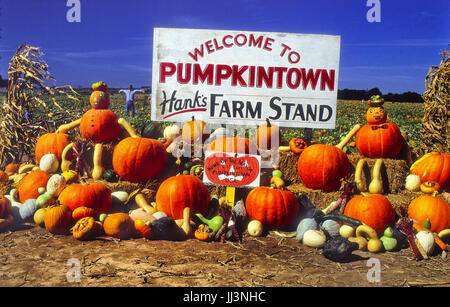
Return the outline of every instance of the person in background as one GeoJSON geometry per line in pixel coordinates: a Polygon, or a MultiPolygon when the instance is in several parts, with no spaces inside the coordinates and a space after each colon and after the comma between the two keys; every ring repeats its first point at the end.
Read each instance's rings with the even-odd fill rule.
{"type": "Polygon", "coordinates": [[[135,115],[134,97],[135,93],[140,92],[144,92],[143,90],[137,89],[133,90],[133,86],[131,85],[130,84],[128,90],[123,89],[119,90],[119,93],[125,93],[126,97],[126,113],[128,116],[131,111],[131,117],[134,117],[135,115]]]}

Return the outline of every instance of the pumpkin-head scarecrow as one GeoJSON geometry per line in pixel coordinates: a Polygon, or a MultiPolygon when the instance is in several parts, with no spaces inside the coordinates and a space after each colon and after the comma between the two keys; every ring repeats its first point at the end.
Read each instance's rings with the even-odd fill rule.
{"type": "Polygon", "coordinates": [[[67,131],[78,126],[82,137],[87,140],[94,143],[92,178],[99,179],[102,177],[104,170],[101,159],[102,158],[103,144],[117,140],[120,136],[123,128],[128,132],[130,136],[122,140],[115,146],[112,161],[113,167],[116,173],[124,180],[135,182],[142,182],[156,177],[162,172],[167,160],[167,153],[162,143],[156,140],[147,138],[139,137],[129,123],[124,118],[117,118],[114,112],[108,109],[110,104],[110,98],[107,92],[108,87],[104,82],[100,81],[93,84],[90,99],[91,109],[84,113],[81,118],[70,123],[61,125],[57,130],[56,133],[48,134],[47,138],[54,138],[54,141],[48,140],[56,147],[51,149],[47,148],[41,150],[39,139],[36,148],[36,158],[38,161],[41,155],[41,151],[46,153],[53,151],[56,156],[61,160],[61,171],[68,171],[72,163],[68,154],[72,150],[79,151],[80,147],[77,148],[77,144],[69,141],[67,131]]]}

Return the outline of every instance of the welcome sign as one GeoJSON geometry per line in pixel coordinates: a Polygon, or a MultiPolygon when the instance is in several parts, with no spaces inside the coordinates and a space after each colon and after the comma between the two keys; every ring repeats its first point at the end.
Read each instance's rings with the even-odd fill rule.
{"type": "Polygon", "coordinates": [[[222,123],[239,125],[260,124],[268,118],[282,127],[301,127],[333,129],[335,125],[339,67],[340,36],[260,32],[186,29],[154,28],[152,93],[155,100],[152,106],[152,121],[188,121],[194,116],[209,123],[222,123]]]}

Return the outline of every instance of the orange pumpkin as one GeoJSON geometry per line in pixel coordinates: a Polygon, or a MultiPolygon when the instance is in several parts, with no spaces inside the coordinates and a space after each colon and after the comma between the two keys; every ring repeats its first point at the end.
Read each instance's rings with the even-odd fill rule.
{"type": "Polygon", "coordinates": [[[420,185],[420,190],[424,193],[428,194],[432,194],[435,192],[439,192],[440,188],[440,186],[437,182],[431,181],[426,181],[420,185]]]}
{"type": "Polygon", "coordinates": [[[233,153],[252,154],[257,154],[258,150],[255,144],[247,138],[239,137],[223,137],[215,140],[208,146],[208,151],[227,152],[233,153]]]}
{"type": "Polygon", "coordinates": [[[124,180],[132,182],[143,182],[158,177],[164,169],[168,158],[168,155],[162,143],[156,140],[152,139],[136,137],[137,138],[129,137],[119,142],[114,149],[112,160],[113,167],[116,173],[124,180]]]}
{"type": "Polygon", "coordinates": [[[251,220],[257,220],[266,225],[273,228],[281,228],[290,224],[297,216],[299,212],[299,206],[297,198],[294,193],[288,190],[284,190],[265,187],[258,187],[251,190],[245,201],[245,207],[248,215],[251,220]]]}
{"type": "Polygon", "coordinates": [[[93,217],[88,216],[80,219],[76,222],[72,230],[72,234],[75,239],[82,240],[88,240],[92,239],[99,234],[99,229],[102,227],[100,223],[97,223],[93,217]]]}
{"type": "Polygon", "coordinates": [[[281,132],[278,126],[270,123],[269,119],[266,119],[266,123],[263,124],[258,127],[256,133],[256,142],[259,148],[265,150],[269,150],[277,144],[279,145],[281,141],[281,132]]]}
{"type": "Polygon", "coordinates": [[[105,91],[98,90],[94,90],[91,95],[90,98],[90,103],[92,108],[95,109],[106,109],[109,107],[110,103],[110,98],[107,92],[105,91]]]}
{"type": "Polygon", "coordinates": [[[63,234],[67,233],[71,225],[72,221],[72,212],[68,206],[61,204],[57,204],[48,208],[45,213],[44,220],[45,228],[50,232],[54,234],[63,234]]]}
{"type": "Polygon", "coordinates": [[[9,202],[4,196],[0,195],[0,218],[6,218],[9,213],[9,202]]]}
{"type": "Polygon", "coordinates": [[[298,161],[298,174],[303,184],[307,187],[313,189],[317,189],[325,191],[330,191],[339,188],[341,184],[341,179],[346,177],[350,171],[350,163],[348,157],[342,150],[335,146],[323,144],[313,144],[315,145],[308,146],[301,154],[298,161]]]}
{"type": "Polygon", "coordinates": [[[4,171],[0,170],[0,182],[8,182],[9,178],[7,174],[4,171]]]}
{"type": "Polygon", "coordinates": [[[106,235],[120,239],[126,239],[130,237],[134,232],[134,225],[133,221],[128,214],[124,213],[113,213],[115,214],[108,215],[105,219],[103,223],[103,228],[106,235]]]}
{"type": "Polygon", "coordinates": [[[112,202],[112,198],[110,190],[103,184],[99,182],[95,182],[86,185],[80,184],[72,184],[66,187],[61,193],[58,198],[58,201],[62,204],[66,205],[73,211],[77,208],[82,206],[94,209],[96,216],[102,213],[106,213],[110,210],[112,202]]]}
{"type": "Polygon", "coordinates": [[[366,195],[359,195],[352,198],[345,207],[344,214],[345,215],[358,220],[371,227],[378,233],[382,233],[387,226],[394,222],[395,222],[396,216],[395,212],[391,204],[387,198],[380,194],[370,194],[366,195]]]}
{"type": "Polygon", "coordinates": [[[370,158],[388,158],[393,157],[401,151],[403,143],[403,138],[399,129],[398,126],[390,122],[389,122],[378,125],[371,125],[371,124],[361,127],[356,136],[356,146],[361,155],[370,158]]]}
{"type": "Polygon", "coordinates": [[[136,219],[135,221],[134,219],[134,228],[138,235],[142,237],[147,239],[151,239],[152,235],[151,222],[147,221],[140,220],[136,219]]]}
{"type": "Polygon", "coordinates": [[[425,155],[413,163],[410,168],[410,173],[420,176],[422,182],[431,181],[437,182],[442,188],[446,189],[450,188],[450,154],[444,153],[433,152],[425,155]]]}
{"type": "Polygon", "coordinates": [[[427,195],[422,195],[414,199],[410,204],[408,208],[408,217],[416,221],[421,225],[428,217],[431,225],[430,231],[438,233],[445,229],[450,228],[450,207],[449,203],[442,199],[436,196],[425,194],[427,195]]]}
{"type": "Polygon", "coordinates": [[[62,153],[64,149],[70,142],[68,134],[62,133],[46,133],[39,137],[36,144],[35,149],[35,157],[38,164],[41,158],[46,154],[51,153],[55,155],[58,159],[58,161],[61,161],[62,153]]]}
{"type": "Polygon", "coordinates": [[[119,125],[117,116],[112,111],[105,109],[91,109],[84,113],[81,119],[80,126],[80,131],[82,136],[86,139],[91,140],[96,143],[101,143],[110,142],[117,139],[120,135],[122,131],[120,125],[119,125]]]}
{"type": "Polygon", "coordinates": [[[25,176],[19,183],[17,187],[17,190],[20,202],[23,203],[28,199],[35,199],[39,197],[40,193],[38,192],[38,188],[43,187],[45,188],[49,179],[51,176],[50,174],[42,170],[35,170],[25,176]]]}
{"type": "Polygon", "coordinates": [[[12,163],[8,164],[5,168],[5,173],[9,175],[11,175],[17,173],[19,168],[19,164],[12,163]]]}
{"type": "Polygon", "coordinates": [[[384,108],[380,106],[378,107],[370,107],[367,112],[366,115],[366,119],[369,124],[381,124],[386,122],[387,118],[387,114],[384,108]]]}
{"type": "Polygon", "coordinates": [[[91,208],[83,206],[82,206],[75,208],[72,213],[72,217],[75,222],[83,218],[88,217],[93,217],[95,214],[95,210],[91,208]]]}
{"type": "Polygon", "coordinates": [[[206,186],[200,179],[193,175],[179,175],[170,177],[162,182],[156,193],[156,209],[163,212],[168,216],[174,219],[183,219],[183,211],[185,207],[189,207],[193,213],[206,213],[209,206],[210,198],[210,194],[206,186]]]}
{"type": "Polygon", "coordinates": [[[307,146],[307,143],[303,140],[300,138],[292,138],[289,143],[289,145],[291,152],[296,153],[294,154],[300,155],[304,150],[307,146]]]}
{"type": "Polygon", "coordinates": [[[189,144],[202,143],[206,140],[209,134],[206,131],[206,124],[205,122],[201,120],[197,120],[193,117],[192,116],[192,120],[185,123],[182,128],[182,138],[184,142],[189,144]]]}

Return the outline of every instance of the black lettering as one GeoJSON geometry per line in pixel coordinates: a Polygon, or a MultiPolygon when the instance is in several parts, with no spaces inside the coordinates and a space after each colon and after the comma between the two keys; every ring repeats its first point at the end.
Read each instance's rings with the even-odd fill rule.
{"type": "Polygon", "coordinates": [[[314,105],[314,110],[313,110],[311,105],[308,104],[307,107],[307,120],[311,117],[313,121],[316,121],[317,109],[317,105],[314,105]]]}
{"type": "Polygon", "coordinates": [[[243,118],[244,118],[243,112],[242,110],[244,107],[244,102],[235,100],[232,101],[233,113],[233,117],[235,118],[237,117],[237,113],[239,113],[240,117],[243,118]]]}
{"type": "Polygon", "coordinates": [[[269,118],[273,120],[277,120],[280,118],[282,111],[280,106],[275,103],[275,101],[280,101],[281,99],[281,98],[276,96],[271,98],[269,105],[271,109],[276,111],[276,116],[270,116],[269,118]]]}
{"type": "Polygon", "coordinates": [[[302,104],[298,104],[296,108],[292,119],[295,120],[298,115],[300,117],[302,121],[305,121],[304,111],[303,110],[303,106],[302,104]]]}
{"type": "Polygon", "coordinates": [[[219,105],[220,104],[216,103],[216,97],[221,97],[224,95],[220,94],[211,94],[211,102],[210,106],[211,104],[210,111],[210,117],[214,117],[215,111],[215,107],[219,105]]]}
{"type": "Polygon", "coordinates": [[[319,121],[321,121],[325,122],[329,120],[331,118],[332,114],[332,108],[330,106],[326,105],[321,105],[319,109],[319,121]],[[324,112],[326,108],[328,116],[325,119],[324,116],[324,112]]]}

